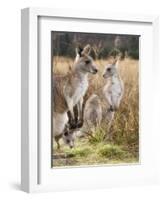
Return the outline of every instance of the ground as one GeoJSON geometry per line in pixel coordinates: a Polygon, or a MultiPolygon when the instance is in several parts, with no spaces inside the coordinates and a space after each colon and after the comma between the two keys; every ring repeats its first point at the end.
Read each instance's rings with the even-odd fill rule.
{"type": "Polygon", "coordinates": [[[62,143],[61,148],[60,150],[56,149],[56,144],[55,146],[53,151],[54,151],[53,157],[57,156],[57,158],[53,159],[53,165],[54,167],[63,166],[73,166],[90,165],[107,164],[138,163],[139,161],[138,156],[131,153],[124,147],[126,146],[121,146],[115,145],[110,142],[103,142],[95,144],[91,144],[88,140],[87,138],[79,138],[81,139],[77,139],[75,143],[75,147],[72,149],[62,143]]]}

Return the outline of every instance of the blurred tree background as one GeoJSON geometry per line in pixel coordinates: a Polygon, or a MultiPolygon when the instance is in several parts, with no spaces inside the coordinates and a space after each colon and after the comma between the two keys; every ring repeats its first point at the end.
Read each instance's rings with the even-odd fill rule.
{"type": "Polygon", "coordinates": [[[62,56],[72,58],[76,57],[75,56],[75,48],[80,45],[81,46],[85,46],[86,44],[90,44],[92,48],[92,52],[91,53],[93,58],[96,59],[103,59],[107,58],[109,54],[113,49],[117,49],[121,51],[122,55],[122,58],[127,57],[129,57],[133,59],[139,59],[139,36],[137,35],[124,35],[110,34],[88,33],[63,32],[52,32],[52,50],[53,56],[62,56]]]}

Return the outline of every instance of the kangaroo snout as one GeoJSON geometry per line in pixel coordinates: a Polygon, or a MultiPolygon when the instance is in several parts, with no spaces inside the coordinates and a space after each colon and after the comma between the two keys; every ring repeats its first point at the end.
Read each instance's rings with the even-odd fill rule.
{"type": "Polygon", "coordinates": [[[99,71],[96,69],[94,69],[92,70],[93,74],[95,74],[99,71]]]}
{"type": "Polygon", "coordinates": [[[96,74],[98,71],[98,66],[94,63],[92,63],[91,69],[91,73],[94,74],[96,74]]]}
{"type": "Polygon", "coordinates": [[[74,146],[74,140],[71,140],[69,144],[68,145],[71,149],[74,148],[75,144],[74,146]]]}
{"type": "Polygon", "coordinates": [[[104,80],[105,79],[109,77],[105,74],[107,73],[104,73],[103,76],[104,80]]]}

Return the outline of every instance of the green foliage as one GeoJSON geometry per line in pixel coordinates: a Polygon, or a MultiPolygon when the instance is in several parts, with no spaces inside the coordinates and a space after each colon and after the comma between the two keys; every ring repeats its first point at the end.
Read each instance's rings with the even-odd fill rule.
{"type": "Polygon", "coordinates": [[[95,131],[90,132],[89,137],[89,142],[92,144],[96,144],[104,141],[106,136],[106,132],[102,127],[98,127],[93,130],[95,131]]]}
{"type": "Polygon", "coordinates": [[[109,54],[109,53],[111,50],[111,48],[107,46],[107,48],[105,45],[105,48],[104,46],[98,56],[99,59],[107,58],[109,54]]]}
{"type": "Polygon", "coordinates": [[[139,50],[137,49],[133,50],[132,50],[128,52],[128,56],[134,59],[139,59],[139,50]]]}
{"type": "Polygon", "coordinates": [[[98,150],[98,154],[103,157],[105,157],[111,159],[116,159],[114,158],[119,159],[124,158],[124,157],[126,153],[126,152],[122,150],[119,146],[107,144],[108,145],[105,145],[99,148],[98,150]]]}
{"type": "Polygon", "coordinates": [[[120,55],[121,53],[121,51],[119,49],[115,48],[111,50],[109,54],[109,56],[115,57],[120,55]]]}
{"type": "Polygon", "coordinates": [[[71,154],[74,156],[85,157],[91,153],[91,148],[89,147],[80,148],[82,147],[76,147],[78,148],[74,148],[66,151],[66,153],[71,154]]]}
{"type": "Polygon", "coordinates": [[[52,35],[52,46],[53,56],[62,56],[72,58],[76,57],[75,56],[75,49],[78,45],[85,46],[86,44],[90,44],[93,48],[92,49],[92,54],[93,58],[99,59],[103,59],[108,57],[109,55],[113,53],[112,50],[116,48],[116,49],[122,53],[122,58],[126,57],[125,56],[126,51],[130,57],[134,59],[138,59],[139,57],[139,36],[137,35],[126,35],[106,34],[99,34],[81,33],[61,32],[53,32],[52,35]],[[115,46],[115,40],[117,36],[120,38],[120,43],[117,48],[117,46],[115,46]]]}
{"type": "Polygon", "coordinates": [[[131,163],[138,162],[138,157],[137,157],[126,150],[124,150],[124,147],[102,142],[101,143],[91,144],[88,142],[86,138],[84,139],[80,139],[76,141],[76,147],[72,149],[68,148],[67,147],[63,145],[62,147],[62,151],[60,150],[55,149],[55,155],[58,155],[58,159],[54,159],[53,162],[53,166],[74,166],[100,164],[108,164],[127,163],[131,163]],[[59,155],[64,153],[65,154],[65,158],[59,158],[59,155]]]}

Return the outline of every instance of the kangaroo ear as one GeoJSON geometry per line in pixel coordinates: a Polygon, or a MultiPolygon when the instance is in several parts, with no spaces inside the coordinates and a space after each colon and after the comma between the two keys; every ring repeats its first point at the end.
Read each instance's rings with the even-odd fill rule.
{"type": "Polygon", "coordinates": [[[84,48],[82,52],[82,54],[84,54],[89,55],[91,50],[91,47],[88,43],[84,48]]]}
{"type": "Polygon", "coordinates": [[[76,49],[76,54],[80,56],[81,57],[83,50],[84,49],[80,46],[79,45],[76,49]]]}
{"type": "Polygon", "coordinates": [[[118,59],[114,59],[112,64],[115,65],[116,65],[116,64],[118,61],[118,59]]]}
{"type": "Polygon", "coordinates": [[[115,59],[113,63],[113,65],[117,68],[118,68],[119,60],[120,59],[115,59]]]}

